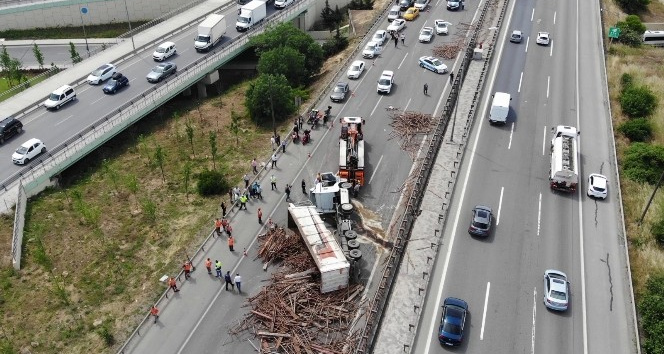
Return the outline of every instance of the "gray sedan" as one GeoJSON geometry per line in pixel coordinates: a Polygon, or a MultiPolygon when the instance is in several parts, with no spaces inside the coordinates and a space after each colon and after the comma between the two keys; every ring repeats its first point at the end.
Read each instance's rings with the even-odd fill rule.
{"type": "Polygon", "coordinates": [[[159,82],[176,72],[177,67],[175,63],[169,62],[165,62],[158,65],[152,69],[150,73],[146,77],[148,82],[155,83],[159,82]]]}
{"type": "Polygon", "coordinates": [[[348,83],[342,82],[338,82],[330,96],[330,99],[334,102],[341,102],[345,99],[348,92],[349,91],[349,87],[348,83]]]}

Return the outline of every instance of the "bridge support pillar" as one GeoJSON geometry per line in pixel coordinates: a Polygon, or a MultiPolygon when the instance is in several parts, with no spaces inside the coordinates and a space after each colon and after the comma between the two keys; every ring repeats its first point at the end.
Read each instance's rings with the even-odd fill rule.
{"type": "Polygon", "coordinates": [[[188,97],[191,96],[192,92],[191,87],[189,87],[185,89],[182,93],[182,94],[184,97],[188,97]]]}
{"type": "Polygon", "coordinates": [[[202,99],[207,97],[206,84],[203,82],[205,81],[201,81],[196,84],[198,96],[199,99],[202,99]]]}

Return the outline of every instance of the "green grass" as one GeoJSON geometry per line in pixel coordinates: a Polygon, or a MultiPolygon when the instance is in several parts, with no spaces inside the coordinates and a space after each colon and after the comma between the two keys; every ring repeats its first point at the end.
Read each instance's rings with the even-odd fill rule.
{"type": "MultiPolygon", "coordinates": [[[[38,28],[22,30],[10,30],[0,31],[0,38],[4,38],[7,40],[29,40],[52,39],[68,39],[72,38],[76,39],[83,38],[87,35],[87,38],[114,38],[129,31],[129,25],[125,22],[111,23],[112,24],[93,25],[85,26],[85,35],[82,26],[68,27],[42,28],[38,28]]],[[[131,22],[132,28],[136,28],[148,22],[147,20],[131,22]]]]}
{"type": "MultiPolygon", "coordinates": [[[[3,76],[5,75],[0,75],[0,95],[6,91],[10,90],[12,87],[9,86],[9,81],[3,76]]],[[[0,102],[6,100],[24,90],[21,89],[17,89],[11,93],[5,94],[0,96],[0,102]]],[[[36,84],[48,78],[48,76],[43,76],[36,79],[31,82],[31,86],[36,84]]],[[[35,77],[40,73],[26,72],[25,75],[28,80],[35,77]]]]}

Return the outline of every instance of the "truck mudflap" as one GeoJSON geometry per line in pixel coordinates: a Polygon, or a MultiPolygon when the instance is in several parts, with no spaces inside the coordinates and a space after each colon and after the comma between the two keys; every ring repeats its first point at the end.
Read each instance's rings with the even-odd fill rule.
{"type": "Polygon", "coordinates": [[[577,183],[568,184],[564,182],[552,181],[550,181],[550,185],[551,189],[552,189],[564,192],[575,192],[577,188],[577,183]]]}

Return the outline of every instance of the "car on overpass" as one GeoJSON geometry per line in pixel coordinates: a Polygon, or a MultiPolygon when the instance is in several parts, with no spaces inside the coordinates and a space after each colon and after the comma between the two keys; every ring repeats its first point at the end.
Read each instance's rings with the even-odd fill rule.
{"type": "Polygon", "coordinates": [[[165,60],[176,53],[177,51],[175,43],[171,42],[165,42],[158,46],[156,50],[154,51],[153,55],[153,59],[156,61],[163,61],[165,60]]]}
{"type": "Polygon", "coordinates": [[[15,135],[21,134],[23,130],[23,126],[22,122],[12,117],[8,117],[0,121],[0,144],[2,144],[10,138],[15,135]]]}
{"type": "Polygon", "coordinates": [[[151,70],[146,77],[147,81],[151,83],[155,83],[160,82],[164,79],[176,72],[177,68],[177,64],[170,62],[166,62],[158,65],[151,70]]]}
{"type": "Polygon", "coordinates": [[[438,337],[439,341],[442,345],[457,346],[461,344],[463,340],[464,328],[468,311],[468,304],[464,300],[452,297],[449,297],[444,300],[442,314],[438,332],[438,337]]]}
{"type": "Polygon", "coordinates": [[[120,73],[115,73],[113,76],[103,88],[103,92],[107,94],[114,94],[120,89],[129,85],[129,79],[125,76],[120,73]]]}
{"type": "Polygon", "coordinates": [[[111,64],[104,64],[92,72],[87,78],[87,82],[92,85],[97,85],[111,78],[115,74],[117,70],[115,66],[111,64]]]}
{"type": "Polygon", "coordinates": [[[14,164],[23,165],[27,163],[42,153],[46,152],[46,148],[44,144],[40,139],[32,138],[25,142],[14,152],[12,156],[12,160],[14,164]]]}
{"type": "Polygon", "coordinates": [[[67,85],[63,85],[54,91],[47,99],[43,104],[48,109],[52,109],[59,110],[61,106],[75,99],[76,99],[76,93],[73,87],[67,85]]]}

